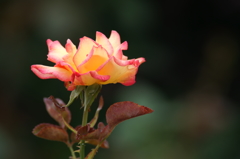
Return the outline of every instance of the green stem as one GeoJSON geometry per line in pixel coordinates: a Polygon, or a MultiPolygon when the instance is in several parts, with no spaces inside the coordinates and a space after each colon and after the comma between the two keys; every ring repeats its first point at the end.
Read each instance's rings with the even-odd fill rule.
{"type": "MultiPolygon", "coordinates": [[[[83,91],[80,95],[80,97],[83,102],[82,101],[84,109],[83,113],[82,122],[82,127],[87,125],[88,121],[88,112],[90,107],[95,99],[99,93],[101,89],[101,85],[95,84],[93,84],[93,85],[85,87],[83,91]]],[[[85,140],[81,140],[80,143],[80,159],[84,159],[85,157],[85,140]]]]}
{"type": "MultiPolygon", "coordinates": [[[[85,89],[84,94],[84,109],[82,121],[82,127],[86,125],[87,125],[88,113],[87,97],[87,93],[85,89]]],[[[80,159],[84,159],[85,157],[85,140],[81,140],[80,143],[80,159]]]]}
{"type": "Polygon", "coordinates": [[[76,156],[74,151],[72,147],[73,146],[69,146],[70,152],[71,150],[72,159],[76,159],[76,156]]]}

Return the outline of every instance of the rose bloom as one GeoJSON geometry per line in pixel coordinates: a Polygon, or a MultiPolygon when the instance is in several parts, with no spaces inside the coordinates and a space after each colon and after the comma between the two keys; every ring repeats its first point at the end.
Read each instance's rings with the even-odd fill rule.
{"type": "Polygon", "coordinates": [[[112,31],[110,37],[108,38],[103,34],[99,32],[96,32],[96,42],[90,38],[86,37],[80,38],[80,42],[78,48],[68,39],[66,43],[65,48],[61,45],[59,41],[53,41],[49,39],[47,41],[49,52],[46,59],[56,64],[53,67],[41,65],[32,65],[31,69],[39,78],[44,79],[58,79],[65,82],[66,88],[71,91],[75,89],[76,86],[81,85],[88,86],[96,83],[101,84],[120,83],[126,86],[134,85],[135,81],[135,76],[137,72],[138,68],[146,59],[142,58],[132,59],[128,60],[128,57],[123,55],[122,50],[127,50],[128,44],[126,41],[121,43],[119,34],[115,31],[112,31]]]}

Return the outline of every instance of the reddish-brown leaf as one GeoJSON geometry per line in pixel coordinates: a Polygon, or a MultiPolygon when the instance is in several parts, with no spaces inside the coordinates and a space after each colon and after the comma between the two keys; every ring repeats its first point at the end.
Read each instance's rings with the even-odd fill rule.
{"type": "Polygon", "coordinates": [[[66,143],[67,145],[68,139],[68,134],[65,129],[64,129],[59,126],[46,123],[43,123],[38,125],[33,129],[32,133],[36,136],[44,139],[56,141],[60,141],[66,143]]]}
{"type": "Polygon", "coordinates": [[[71,113],[67,107],[63,107],[65,104],[62,100],[58,98],[56,99],[52,96],[48,98],[44,98],[44,101],[47,111],[52,118],[58,122],[60,126],[64,128],[65,126],[64,121],[62,120],[64,120],[68,123],[70,123],[71,117],[71,113]]]}
{"type": "Polygon", "coordinates": [[[97,147],[90,152],[85,159],[92,159],[96,153],[98,149],[98,147],[109,148],[108,143],[105,142],[107,138],[111,133],[115,127],[116,125],[125,120],[127,120],[138,116],[147,114],[153,112],[153,110],[149,108],[142,106],[132,102],[126,101],[127,102],[122,102],[116,103],[110,106],[108,109],[106,113],[106,119],[108,124],[106,127],[101,121],[98,125],[98,129],[93,129],[90,131],[91,126],[88,125],[84,127],[80,127],[77,131],[78,131],[78,137],[86,141],[91,144],[97,145],[97,147]]]}
{"type": "Polygon", "coordinates": [[[112,129],[116,126],[116,125],[125,120],[133,118],[139,116],[147,114],[153,112],[153,110],[147,107],[139,105],[133,102],[127,101],[123,102],[119,102],[114,104],[109,107],[106,113],[106,119],[108,124],[111,130],[112,129]]]}
{"type": "Polygon", "coordinates": [[[79,127],[77,130],[77,139],[83,139],[84,137],[85,136],[90,133],[94,131],[94,128],[91,128],[89,124],[86,125],[82,127],[79,127]]]}
{"type": "Polygon", "coordinates": [[[102,141],[103,131],[104,131],[106,126],[101,122],[98,125],[98,129],[94,129],[94,128],[89,129],[87,133],[86,134],[86,130],[84,129],[87,129],[83,127],[79,129],[78,130],[78,139],[87,140],[98,139],[96,140],[102,141]]]}
{"type": "MultiPolygon", "coordinates": [[[[90,129],[86,135],[86,129],[87,128],[83,128],[83,130],[81,130],[81,125],[78,126],[74,129],[83,133],[81,134],[85,134],[80,137],[82,139],[86,141],[86,143],[94,145],[98,145],[100,142],[99,137],[100,139],[100,135],[99,130],[101,129],[97,129],[95,130],[94,128],[90,128],[90,129]]],[[[77,135],[75,133],[71,133],[71,144],[73,144],[81,141],[79,140],[81,139],[78,139],[77,135]]],[[[105,139],[105,142],[104,140],[100,146],[102,148],[109,148],[109,145],[107,141],[105,139]]],[[[100,125],[105,127],[103,123],[99,124],[100,125]]]]}
{"type": "MultiPolygon", "coordinates": [[[[71,113],[69,109],[67,108],[69,107],[58,108],[57,106],[57,111],[61,114],[64,120],[68,123],[70,123],[71,119],[71,113]]],[[[56,101],[62,106],[65,106],[65,104],[61,99],[57,98],[56,97],[56,101]]]]}
{"type": "MultiPolygon", "coordinates": [[[[77,134],[76,134],[72,132],[70,136],[71,140],[71,141],[72,144],[76,143],[80,141],[77,137],[77,134]]],[[[78,131],[81,127],[81,125],[80,125],[74,128],[76,129],[74,130],[78,131]]]]}

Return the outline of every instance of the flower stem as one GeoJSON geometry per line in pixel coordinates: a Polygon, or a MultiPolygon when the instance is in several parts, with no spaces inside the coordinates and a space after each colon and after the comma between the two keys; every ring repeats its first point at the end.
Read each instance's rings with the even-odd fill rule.
{"type": "MultiPolygon", "coordinates": [[[[87,100],[88,102],[87,97],[87,93],[85,89],[84,94],[84,110],[82,120],[82,127],[86,125],[87,125],[88,113],[88,109],[87,100]]],[[[81,140],[80,143],[80,159],[84,159],[85,157],[85,140],[81,140]]]]}
{"type": "MultiPolygon", "coordinates": [[[[85,88],[80,96],[81,99],[83,104],[84,109],[83,114],[82,121],[82,125],[81,125],[82,127],[87,125],[88,121],[88,115],[89,109],[95,99],[99,93],[101,89],[101,85],[95,84],[91,85],[86,87],[85,88]]],[[[84,159],[85,157],[85,140],[81,140],[80,143],[80,159],[84,159]]]]}
{"type": "Polygon", "coordinates": [[[74,151],[72,147],[73,146],[69,146],[70,152],[71,150],[72,159],[76,159],[76,156],[74,151]]]}

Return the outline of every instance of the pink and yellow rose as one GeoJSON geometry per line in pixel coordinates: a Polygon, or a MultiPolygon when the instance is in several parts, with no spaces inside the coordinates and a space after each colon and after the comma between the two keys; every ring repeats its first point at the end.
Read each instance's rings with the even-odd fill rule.
{"type": "Polygon", "coordinates": [[[78,48],[68,39],[65,48],[61,45],[59,41],[53,41],[49,39],[47,41],[49,51],[47,60],[48,60],[56,64],[53,67],[41,65],[32,65],[31,69],[39,78],[44,79],[58,79],[65,82],[67,89],[71,91],[75,89],[76,86],[81,85],[91,85],[95,83],[100,84],[120,83],[126,86],[134,85],[135,81],[135,76],[137,72],[138,68],[145,60],[144,58],[130,59],[126,56],[123,55],[122,50],[127,50],[128,44],[126,41],[121,43],[119,34],[115,31],[112,31],[110,37],[108,38],[103,34],[99,32],[96,32],[96,42],[90,38],[86,37],[80,38],[80,42],[78,48]]]}

